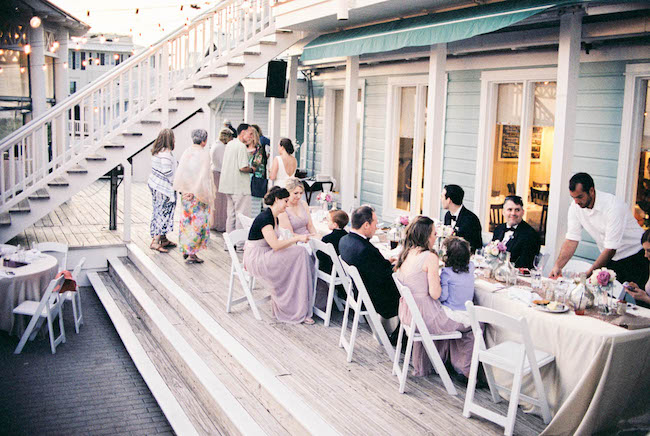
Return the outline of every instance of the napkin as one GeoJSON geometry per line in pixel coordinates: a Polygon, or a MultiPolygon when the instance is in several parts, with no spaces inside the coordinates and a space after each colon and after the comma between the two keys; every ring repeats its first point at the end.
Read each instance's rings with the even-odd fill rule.
{"type": "Polygon", "coordinates": [[[376,244],[380,243],[380,240],[376,235],[374,236],[370,239],[370,241],[372,244],[376,244]]]}
{"type": "Polygon", "coordinates": [[[508,290],[508,298],[514,300],[518,300],[528,305],[532,304],[532,300],[541,299],[541,297],[536,293],[530,291],[526,289],[517,287],[513,287],[508,290]]]}

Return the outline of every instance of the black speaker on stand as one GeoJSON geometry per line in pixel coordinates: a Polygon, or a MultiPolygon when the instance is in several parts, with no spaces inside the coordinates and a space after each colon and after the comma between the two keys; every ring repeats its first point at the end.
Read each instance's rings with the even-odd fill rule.
{"type": "Polygon", "coordinates": [[[279,60],[277,61],[269,61],[267,69],[267,80],[266,84],[265,97],[285,98],[287,61],[279,60]]]}

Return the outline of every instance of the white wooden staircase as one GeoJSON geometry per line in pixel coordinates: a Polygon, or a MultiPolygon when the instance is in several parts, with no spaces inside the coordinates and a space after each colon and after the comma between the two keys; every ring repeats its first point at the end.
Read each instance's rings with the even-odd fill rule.
{"type": "Polygon", "coordinates": [[[302,33],[275,29],[268,0],[226,0],[141,53],[133,57],[16,131],[0,143],[3,160],[0,166],[0,242],[5,242],[36,222],[81,190],[152,142],[161,128],[177,126],[249,75],[303,38],[302,33]]]}

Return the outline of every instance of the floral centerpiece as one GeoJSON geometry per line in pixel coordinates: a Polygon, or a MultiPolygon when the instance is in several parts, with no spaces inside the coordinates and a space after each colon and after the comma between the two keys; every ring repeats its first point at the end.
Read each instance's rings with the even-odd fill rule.
{"type": "Polygon", "coordinates": [[[407,215],[401,215],[403,216],[398,216],[395,220],[395,224],[396,228],[401,229],[405,228],[409,223],[411,218],[407,215]]]}
{"type": "Polygon", "coordinates": [[[489,263],[502,261],[505,259],[506,245],[498,240],[494,240],[489,243],[484,249],[484,256],[487,262],[489,263]]]}
{"type": "Polygon", "coordinates": [[[323,209],[329,209],[329,205],[333,200],[332,195],[328,192],[321,192],[317,195],[317,199],[321,204],[323,209]]]}
{"type": "Polygon", "coordinates": [[[602,314],[615,314],[616,310],[612,311],[612,308],[616,302],[613,302],[611,296],[610,296],[613,285],[616,279],[616,273],[612,270],[603,267],[593,271],[588,281],[591,286],[596,290],[596,298],[598,302],[599,312],[602,314]]]}

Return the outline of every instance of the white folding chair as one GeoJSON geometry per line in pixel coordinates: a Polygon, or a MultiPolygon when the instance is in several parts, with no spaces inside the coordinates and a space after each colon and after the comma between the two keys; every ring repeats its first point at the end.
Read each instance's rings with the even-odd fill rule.
{"type": "Polygon", "coordinates": [[[36,244],[35,248],[39,251],[45,253],[57,253],[53,255],[58,261],[58,272],[60,272],[67,269],[67,262],[68,248],[67,244],[60,243],[56,242],[44,242],[36,244]]]}
{"type": "Polygon", "coordinates": [[[339,346],[345,349],[347,353],[347,362],[351,362],[359,324],[359,320],[362,315],[367,317],[369,326],[387,353],[390,359],[394,359],[395,352],[383,327],[365,286],[356,267],[349,265],[339,256],[340,263],[345,274],[344,278],[342,274],[343,282],[347,295],[342,324],[339,346]],[[350,309],[354,310],[354,314],[349,342],[345,336],[347,328],[350,309]],[[355,299],[353,290],[353,283],[357,290],[357,295],[355,299]]]}
{"type": "Polygon", "coordinates": [[[239,221],[243,229],[245,229],[247,233],[250,229],[254,220],[254,219],[245,215],[241,213],[237,213],[237,218],[239,221]]]}
{"type": "Polygon", "coordinates": [[[244,229],[239,229],[229,233],[224,233],[223,236],[231,258],[231,271],[226,309],[227,314],[231,312],[232,306],[242,303],[248,302],[250,306],[254,316],[258,320],[262,319],[255,303],[265,301],[271,298],[269,295],[259,300],[254,300],[252,292],[255,286],[255,280],[253,276],[246,271],[240,262],[235,248],[237,244],[242,243],[247,240],[248,230],[244,229]],[[236,275],[237,276],[245,296],[233,299],[234,287],[234,281],[236,275]]]}
{"type": "Polygon", "coordinates": [[[34,340],[44,320],[47,320],[50,343],[52,354],[55,354],[57,345],[62,342],[66,343],[65,333],[62,315],[62,309],[63,299],[58,292],[53,293],[53,290],[64,282],[64,276],[51,280],[42,297],[40,302],[27,300],[23,302],[13,309],[13,314],[31,316],[31,319],[20,340],[13,354],[20,354],[28,339],[34,340]],[[54,334],[53,321],[58,316],[60,329],[59,336],[55,337],[54,334]]]}
{"type": "Polygon", "coordinates": [[[316,291],[314,292],[312,301],[313,313],[324,321],[324,326],[329,326],[333,302],[336,303],[338,309],[343,311],[345,302],[336,295],[336,285],[343,285],[343,281],[338,272],[342,271],[334,246],[330,243],[325,243],[317,239],[310,239],[309,244],[314,254],[320,251],[329,257],[332,262],[332,269],[330,273],[319,270],[319,258],[315,254],[315,267],[314,290],[317,289],[318,278],[329,284],[326,307],[325,312],[315,306],[316,291]]]}
{"type": "Polygon", "coordinates": [[[409,369],[409,365],[412,354],[412,347],[415,342],[421,342],[434,368],[441,378],[444,386],[450,395],[458,395],[454,386],[443,362],[433,341],[457,339],[463,337],[459,331],[453,331],[438,335],[432,335],[429,331],[412,294],[409,288],[403,285],[393,272],[393,279],[402,297],[406,303],[411,314],[412,321],[408,326],[401,322],[397,341],[396,350],[401,350],[402,342],[405,333],[408,337],[407,344],[402,368],[399,364],[400,353],[396,351],[393,366],[393,374],[397,375],[399,382],[399,392],[404,393],[409,369]]]}
{"type": "Polygon", "coordinates": [[[86,260],[84,256],[75,267],[72,273],[72,278],[76,283],[76,289],[73,291],[68,291],[62,294],[65,301],[71,301],[72,305],[75,328],[77,335],[79,332],[80,325],[83,324],[83,316],[81,304],[81,290],[78,285],[79,281],[79,274],[86,260]]]}
{"type": "Polygon", "coordinates": [[[550,423],[551,415],[545,391],[540,372],[540,368],[554,361],[554,356],[545,352],[534,349],[526,319],[522,317],[518,319],[491,309],[473,305],[472,301],[467,301],[466,306],[471,322],[473,333],[475,338],[470,373],[464,406],[463,414],[467,419],[473,413],[504,427],[504,435],[511,435],[513,431],[520,397],[524,400],[541,408],[543,419],[546,424],[550,423]],[[474,399],[479,362],[482,362],[494,403],[500,402],[499,391],[510,392],[510,399],[507,416],[502,416],[475,403],[474,399]],[[492,324],[519,336],[522,342],[506,341],[490,348],[486,347],[480,322],[486,324],[492,324]],[[491,365],[513,374],[513,383],[511,389],[497,384],[492,373],[491,365]],[[531,372],[538,397],[537,399],[520,393],[523,377],[530,373],[531,372]]]}

